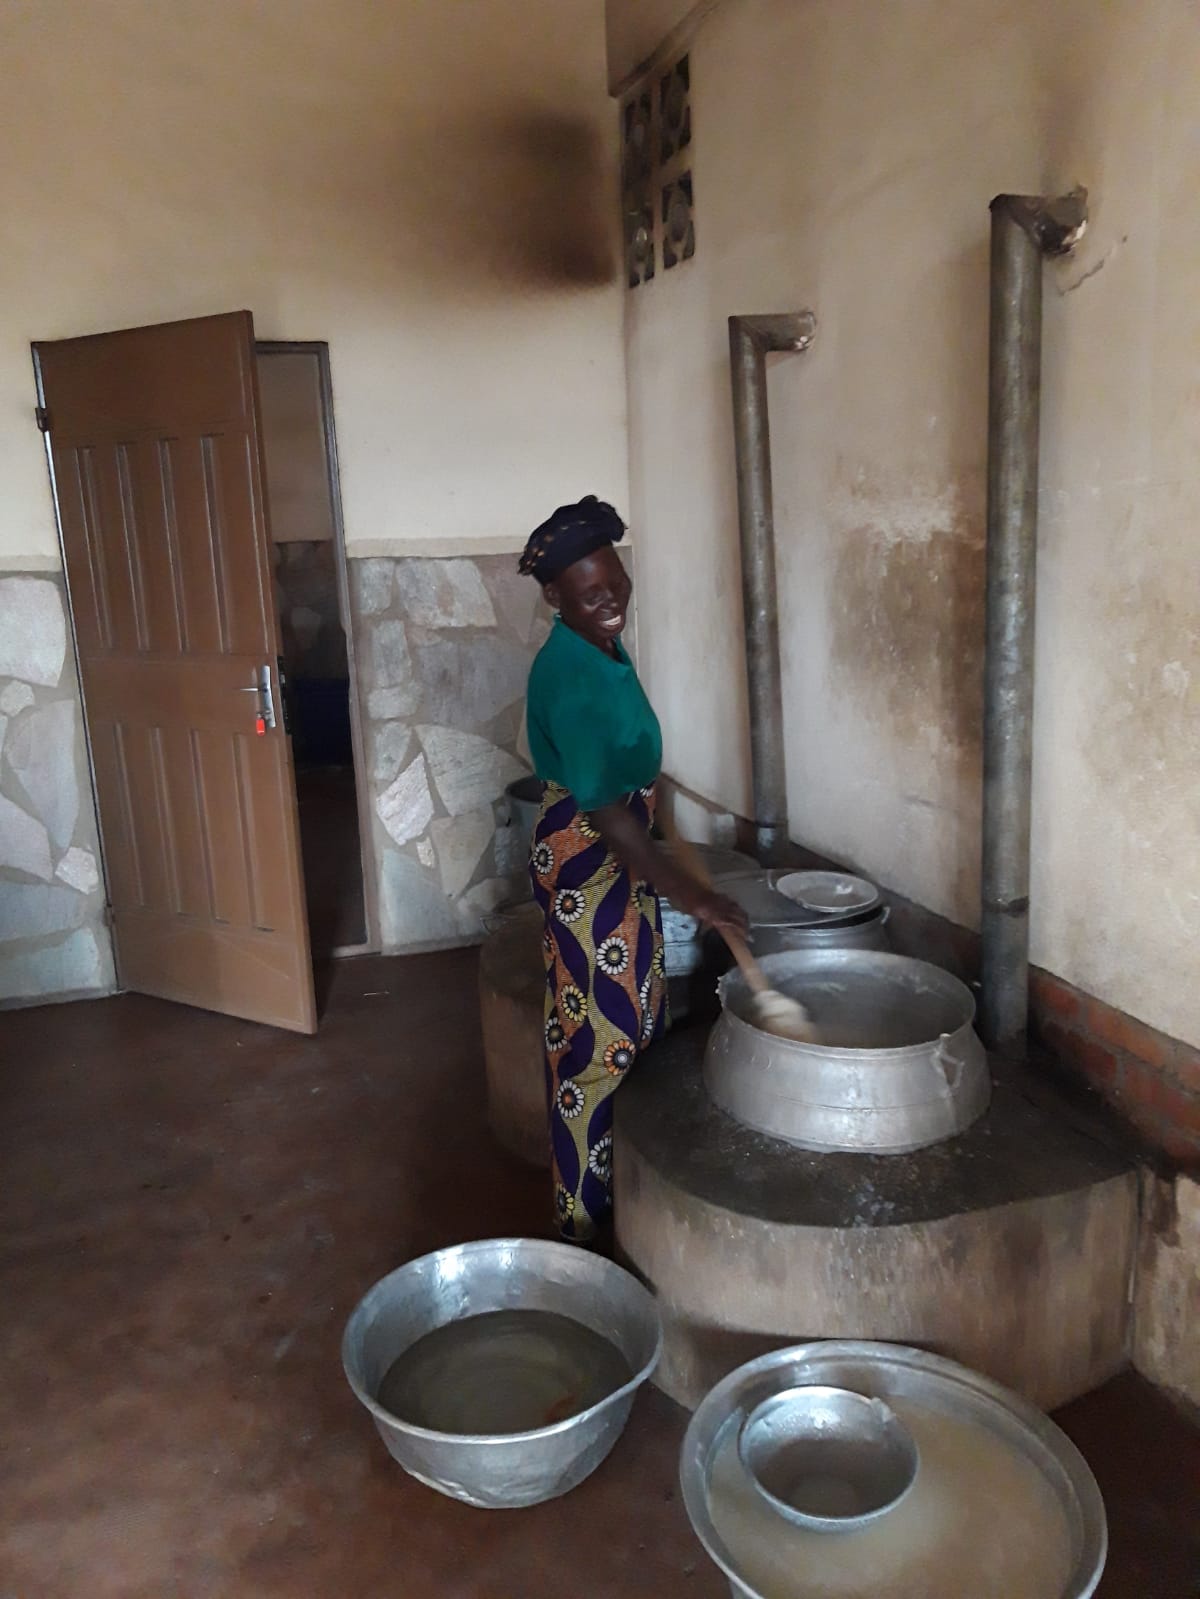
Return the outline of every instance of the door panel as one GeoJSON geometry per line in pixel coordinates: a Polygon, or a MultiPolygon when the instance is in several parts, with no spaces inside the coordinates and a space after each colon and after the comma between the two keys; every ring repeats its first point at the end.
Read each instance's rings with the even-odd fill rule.
{"type": "Polygon", "coordinates": [[[118,968],[125,987],[299,1030],[313,1031],[315,1018],[290,742],[283,729],[257,410],[253,330],[248,312],[36,346],[94,765],[118,968]],[[269,667],[278,726],[256,734],[255,673],[269,667]]]}

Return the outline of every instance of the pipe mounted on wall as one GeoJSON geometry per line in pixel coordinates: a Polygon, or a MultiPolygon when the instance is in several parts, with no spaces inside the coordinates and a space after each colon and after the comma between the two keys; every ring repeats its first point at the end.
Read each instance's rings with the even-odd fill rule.
{"type": "Polygon", "coordinates": [[[748,685],[755,835],[759,859],[768,864],[778,858],[788,842],[788,827],[779,630],[766,372],[767,353],[805,350],[815,336],[816,320],[810,311],[729,317],[729,330],[748,685]]]}
{"type": "Polygon", "coordinates": [[[1000,194],[992,202],[990,313],[982,865],[982,983],[979,1030],[990,1048],[1018,1045],[1025,1036],[1028,1008],[1030,835],[1035,596],[1043,258],[1071,250],[1087,226],[1086,189],[1055,199],[1000,194]]]}

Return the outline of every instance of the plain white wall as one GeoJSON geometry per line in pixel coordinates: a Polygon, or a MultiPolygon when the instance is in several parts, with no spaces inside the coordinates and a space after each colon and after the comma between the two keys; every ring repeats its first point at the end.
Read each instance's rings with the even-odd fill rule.
{"type": "Polygon", "coordinates": [[[627,496],[614,108],[606,96],[603,0],[187,0],[5,0],[0,9],[0,209],[5,219],[0,288],[0,568],[59,565],[41,441],[34,427],[29,342],[244,307],[253,310],[259,337],[329,341],[347,536],[352,553],[514,549],[555,504],[593,490],[623,505],[627,496]]]}
{"type": "Polygon", "coordinates": [[[1082,181],[1091,191],[1091,227],[1076,256],[1046,269],[1032,940],[1036,962],[1188,1042],[1199,1042],[1200,793],[1200,583],[1196,527],[1200,508],[1200,144],[1197,140],[1200,22],[1187,0],[957,0],[723,0],[690,46],[697,256],[626,295],[632,504],[642,584],[641,665],[665,724],[668,771],[699,794],[745,814],[750,808],[726,320],[728,314],[812,307],[820,325],[811,353],[778,360],[770,375],[792,835],[962,922],[977,924],[989,201],[998,191],[1058,192],[1082,181]]]}

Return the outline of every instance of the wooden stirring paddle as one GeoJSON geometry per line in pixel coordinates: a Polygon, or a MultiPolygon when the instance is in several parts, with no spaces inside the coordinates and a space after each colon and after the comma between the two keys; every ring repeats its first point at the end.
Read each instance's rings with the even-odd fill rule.
{"type": "MultiPolygon", "coordinates": [[[[765,974],[741,935],[730,930],[718,929],[729,949],[751,992],[752,1019],[761,1029],[774,1035],[800,1042],[820,1042],[819,1036],[805,1007],[797,1001],[771,987],[765,974]]],[[[692,843],[676,834],[669,840],[682,866],[700,885],[711,890],[714,884],[700,854],[692,843]]]]}

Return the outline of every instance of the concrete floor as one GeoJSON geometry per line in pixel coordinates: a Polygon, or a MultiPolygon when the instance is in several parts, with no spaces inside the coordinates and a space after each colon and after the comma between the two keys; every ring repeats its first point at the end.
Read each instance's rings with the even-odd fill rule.
{"type": "MultiPolygon", "coordinates": [[[[556,1592],[598,1599],[721,1599],[729,1592],[692,1538],[676,1493],[675,1460],[686,1416],[647,1390],[613,1457],[569,1499],[520,1513],[483,1514],[432,1494],[394,1467],[343,1382],[337,1351],[344,1317],[369,1282],[405,1258],[465,1237],[544,1230],[545,1177],[512,1165],[489,1141],[473,1002],[473,954],[339,963],[320,1037],[298,1038],[137,997],[0,1015],[0,1595],[32,1599],[346,1599],[537,1599],[556,1592]]],[[[1200,1586],[1200,1434],[1135,1378],[1124,1378],[1067,1411],[1063,1420],[1096,1469],[1109,1504],[1113,1555],[1100,1599],[1194,1599],[1200,1586]]]]}

